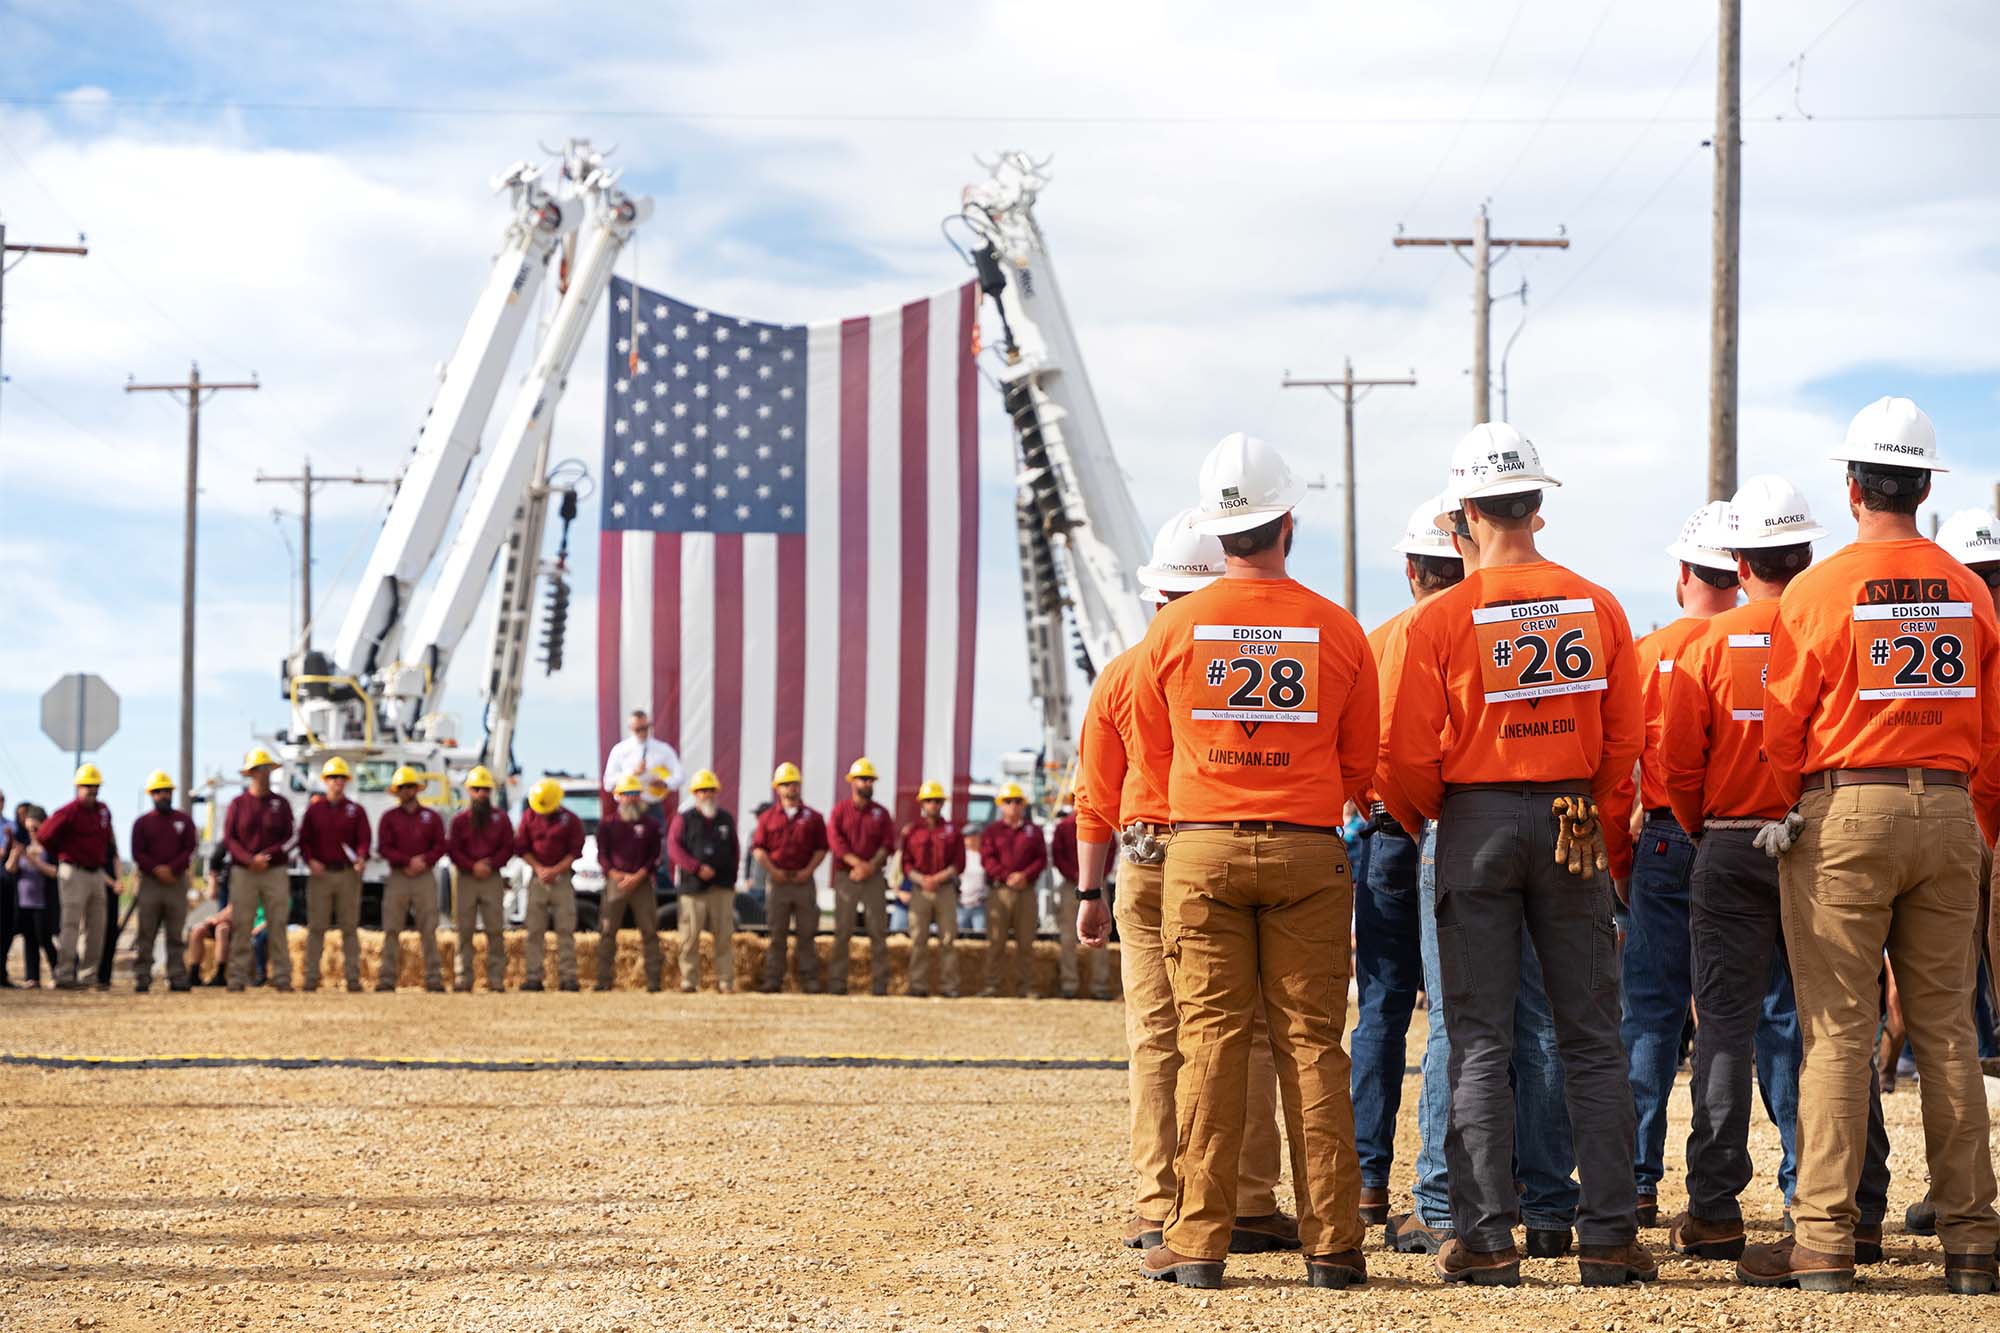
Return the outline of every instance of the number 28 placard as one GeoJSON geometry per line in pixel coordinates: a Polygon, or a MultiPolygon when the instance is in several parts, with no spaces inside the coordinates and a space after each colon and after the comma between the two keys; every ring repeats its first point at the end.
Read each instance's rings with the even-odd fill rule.
{"type": "Polygon", "coordinates": [[[1319,627],[1196,624],[1193,628],[1194,670],[1190,716],[1197,720],[1235,721],[1241,723],[1316,723],[1319,719],[1317,698],[1319,627]]]}

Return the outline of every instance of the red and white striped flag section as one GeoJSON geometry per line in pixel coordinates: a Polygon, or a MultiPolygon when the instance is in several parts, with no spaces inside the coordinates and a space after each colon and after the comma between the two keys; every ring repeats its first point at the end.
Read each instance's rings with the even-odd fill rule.
{"type": "Polygon", "coordinates": [[[975,287],[971,284],[871,316],[806,326],[770,325],[718,314],[618,280],[612,286],[600,552],[598,699],[600,757],[620,736],[623,713],[645,706],[687,770],[713,768],[740,817],[768,798],[771,771],[786,759],[802,766],[807,802],[823,808],[846,794],[845,769],[866,753],[883,773],[876,796],[904,819],[914,816],[914,792],[925,779],[944,783],[963,812],[968,778],[976,623],[977,477],[975,287]]]}

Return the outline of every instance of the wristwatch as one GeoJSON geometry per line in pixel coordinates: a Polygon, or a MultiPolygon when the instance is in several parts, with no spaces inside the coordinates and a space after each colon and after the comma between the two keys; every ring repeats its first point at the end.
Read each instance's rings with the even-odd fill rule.
{"type": "Polygon", "coordinates": [[[1102,888],[1091,888],[1089,889],[1078,889],[1077,894],[1078,901],[1099,901],[1102,897],[1102,888]]]}

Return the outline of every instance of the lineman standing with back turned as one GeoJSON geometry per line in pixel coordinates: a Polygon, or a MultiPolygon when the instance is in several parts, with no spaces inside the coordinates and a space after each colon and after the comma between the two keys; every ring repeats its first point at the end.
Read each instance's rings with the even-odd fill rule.
{"type": "Polygon", "coordinates": [[[1579,1178],[1579,1269],[1586,1286],[1655,1278],[1653,1259],[1637,1243],[1631,1171],[1635,1111],[1619,1034],[1619,976],[1610,889],[1593,854],[1602,847],[1614,877],[1629,871],[1630,772],[1644,742],[1631,634],[1624,613],[1607,591],[1540,557],[1533,534],[1544,490],[1559,483],[1545,472],[1536,448],[1509,425],[1482,424],[1454,449],[1448,490],[1462,505],[1451,520],[1480,547],[1480,567],[1412,617],[1386,765],[1417,814],[1439,820],[1436,869],[1439,958],[1450,1042],[1452,1109],[1446,1142],[1455,1233],[1434,1262],[1444,1280],[1517,1286],[1521,1263],[1511,1235],[1518,1207],[1512,1168],[1515,1130],[1509,1067],[1522,930],[1532,936],[1556,1025],[1579,1178]]]}
{"type": "Polygon", "coordinates": [[[1275,450],[1260,440],[1232,433],[1203,460],[1196,528],[1222,538],[1226,576],[1164,608],[1153,620],[1135,679],[1135,707],[1149,771],[1166,771],[1174,835],[1166,852],[1163,927],[1179,1020],[1177,1196],[1160,1245],[1147,1253],[1142,1273],[1188,1285],[1219,1287],[1234,1220],[1254,1006],[1265,1007],[1291,1147],[1300,1239],[1311,1286],[1341,1288],[1366,1281],[1347,1054],[1342,1048],[1353,888],[1340,830],[1345,800],[1364,799],[1374,771],[1379,734],[1376,669],[1363,633],[1351,615],[1286,575],[1294,508],[1306,490],[1275,450]]]}

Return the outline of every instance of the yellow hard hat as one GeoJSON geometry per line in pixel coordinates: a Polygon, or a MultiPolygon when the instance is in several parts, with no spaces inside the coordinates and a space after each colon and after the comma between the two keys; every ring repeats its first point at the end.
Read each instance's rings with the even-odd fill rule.
{"type": "Polygon", "coordinates": [[[785,784],[802,782],[802,775],[797,765],[790,761],[785,761],[777,766],[772,778],[772,787],[776,787],[785,784]]]}
{"type": "Polygon", "coordinates": [[[942,801],[948,799],[946,790],[941,784],[935,781],[926,781],[921,785],[917,794],[917,801],[936,800],[942,801]]]}
{"type": "Polygon", "coordinates": [[[277,761],[266,748],[260,746],[251,748],[246,754],[239,772],[248,774],[260,768],[277,768],[277,761]]]}
{"type": "Polygon", "coordinates": [[[717,776],[714,772],[705,769],[697,772],[690,781],[688,788],[690,793],[706,790],[720,790],[721,785],[717,776]]]}
{"type": "Polygon", "coordinates": [[[847,773],[848,779],[864,779],[879,780],[879,774],[872,762],[868,757],[864,755],[854,761],[847,773]]]}
{"type": "Polygon", "coordinates": [[[1000,802],[1015,801],[1026,801],[1026,794],[1018,783],[1010,781],[1003,785],[998,792],[996,800],[1000,802]]]}
{"type": "Polygon", "coordinates": [[[336,777],[345,778],[352,778],[352,772],[346,760],[338,754],[329,758],[322,767],[320,776],[323,780],[336,777]]]}
{"type": "Polygon", "coordinates": [[[629,774],[619,780],[613,790],[615,796],[638,795],[643,793],[644,785],[637,775],[629,774]]]}
{"type": "Polygon", "coordinates": [[[466,789],[482,788],[490,791],[494,789],[496,785],[493,775],[484,765],[473,767],[463,784],[466,789]]]}
{"type": "Polygon", "coordinates": [[[410,765],[402,765],[397,768],[392,775],[389,786],[392,791],[397,791],[406,786],[425,786],[425,779],[410,765]]]}
{"type": "Polygon", "coordinates": [[[562,806],[563,793],[560,784],[550,778],[545,777],[534,784],[529,793],[529,806],[537,813],[544,815],[552,814],[562,806]]]}
{"type": "MultiPolygon", "coordinates": [[[[164,770],[156,770],[149,777],[144,789],[148,794],[162,790],[174,790],[176,783],[164,770]]],[[[78,776],[78,783],[82,783],[82,776],[81,771],[78,776]]],[[[90,772],[95,776],[96,770],[91,767],[90,772]]]]}

